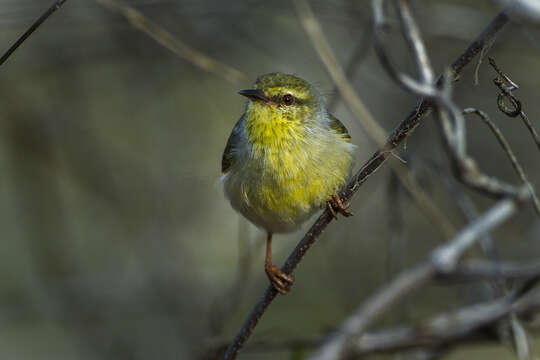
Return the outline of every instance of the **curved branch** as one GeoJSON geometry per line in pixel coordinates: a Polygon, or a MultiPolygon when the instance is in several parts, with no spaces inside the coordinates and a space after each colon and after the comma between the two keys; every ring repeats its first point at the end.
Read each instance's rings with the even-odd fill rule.
{"type": "Polygon", "coordinates": [[[463,110],[463,114],[474,114],[478,116],[490,129],[507,155],[516,173],[522,181],[529,189],[531,193],[532,202],[536,212],[539,217],[540,215],[540,202],[533,187],[531,183],[528,179],[522,167],[517,159],[508,142],[500,130],[489,118],[486,113],[480,110],[473,108],[468,108],[463,110]]]}

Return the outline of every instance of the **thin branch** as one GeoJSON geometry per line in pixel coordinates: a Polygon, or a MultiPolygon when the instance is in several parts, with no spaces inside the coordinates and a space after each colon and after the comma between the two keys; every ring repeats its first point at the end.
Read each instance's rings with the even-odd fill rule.
{"type": "MultiPolygon", "coordinates": [[[[273,352],[292,352],[305,349],[311,349],[317,347],[321,342],[323,338],[322,336],[318,337],[299,337],[275,339],[255,340],[246,345],[243,349],[243,353],[263,353],[267,355],[273,352]]],[[[219,337],[207,339],[204,344],[204,351],[196,358],[200,360],[216,360],[225,349],[230,342],[230,339],[219,337]]]]}
{"type": "MultiPolygon", "coordinates": [[[[389,26],[384,15],[382,0],[376,0],[372,2],[374,25],[374,37],[375,41],[374,46],[377,55],[381,64],[388,74],[398,85],[407,90],[428,98],[434,95],[431,86],[426,86],[406,74],[401,73],[396,70],[383,46],[383,38],[389,28],[389,26]]],[[[414,38],[410,37],[409,36],[408,41],[414,41],[414,38]]],[[[420,60],[417,64],[423,64],[420,60]]],[[[416,47],[410,46],[414,49],[416,47]]]]}
{"type": "Polygon", "coordinates": [[[494,228],[514,214],[518,206],[530,195],[529,191],[525,189],[522,193],[521,197],[504,199],[499,202],[483,215],[470,224],[461,231],[454,241],[435,250],[432,256],[432,261],[436,264],[439,271],[448,272],[453,271],[463,253],[476,243],[479,234],[483,234],[487,233],[489,229],[494,228]]]}
{"type": "Polygon", "coordinates": [[[540,275],[540,263],[538,262],[526,265],[494,261],[480,260],[467,260],[457,265],[452,273],[444,274],[440,275],[445,279],[454,279],[458,280],[462,279],[466,280],[489,279],[526,279],[540,275]]]}
{"type": "Polygon", "coordinates": [[[419,70],[422,82],[426,84],[432,84],[434,81],[434,76],[425,47],[421,39],[419,30],[413,18],[407,3],[407,0],[398,0],[397,5],[399,10],[400,20],[403,28],[407,28],[409,30],[402,32],[405,38],[409,47],[415,56],[413,56],[417,63],[417,67],[419,70]]]}
{"type": "MultiPolygon", "coordinates": [[[[411,134],[425,116],[429,114],[434,104],[428,100],[423,100],[394,130],[388,137],[384,146],[373,154],[360,170],[355,174],[341,193],[341,198],[347,202],[358,191],[362,184],[386,162],[390,151],[396,147],[411,134]]],[[[261,318],[278,293],[269,285],[255,305],[222,358],[223,360],[235,359],[238,352],[249,338],[261,318]]],[[[504,27],[510,20],[504,11],[499,13],[467,49],[452,63],[451,68],[454,74],[458,74],[469,64],[488,42],[492,40],[504,27]]],[[[326,228],[333,218],[328,212],[324,211],[308,231],[289,256],[282,269],[286,273],[291,274],[307,252],[326,228]]]]}
{"type": "MultiPolygon", "coordinates": [[[[475,205],[471,199],[453,178],[447,177],[442,180],[452,193],[456,201],[458,207],[465,221],[468,222],[474,221],[479,215],[475,205]]],[[[483,251],[489,259],[496,262],[500,260],[499,252],[494,244],[494,240],[489,234],[485,234],[480,241],[480,245],[483,251]]]]}
{"type": "Polygon", "coordinates": [[[518,161],[510,146],[508,142],[502,133],[499,129],[489,118],[486,113],[480,110],[472,108],[468,108],[463,110],[463,114],[474,114],[478,116],[490,129],[507,155],[515,171],[524,184],[528,187],[531,194],[533,205],[538,216],[540,216],[540,202],[533,187],[531,183],[528,179],[522,167],[518,161]]]}
{"type": "Polygon", "coordinates": [[[523,122],[527,128],[533,138],[538,149],[540,150],[540,138],[535,128],[523,110],[520,112],[520,116],[523,122]]]}
{"type": "Polygon", "coordinates": [[[478,59],[477,63],[475,67],[474,73],[473,84],[478,86],[479,82],[479,72],[482,64],[486,55],[489,51],[494,42],[493,40],[491,43],[487,44],[484,47],[481,52],[478,59]]]}
{"type": "Polygon", "coordinates": [[[204,70],[214,74],[232,83],[237,84],[245,83],[248,79],[244,73],[228,65],[222,63],[210,57],[177,38],[157,24],[151,21],[140,12],[134,8],[118,0],[96,0],[97,3],[105,7],[122,15],[134,27],[148,35],[158,43],[171,51],[178,56],[186,60],[196,66],[204,70]]]}
{"type": "Polygon", "coordinates": [[[517,355],[520,360],[532,360],[530,346],[530,344],[528,340],[528,336],[523,326],[519,320],[516,313],[513,312],[509,314],[510,324],[512,330],[513,338],[513,342],[517,355]]]}
{"type": "Polygon", "coordinates": [[[24,41],[46,21],[48,17],[49,17],[61,7],[67,0],[56,0],[27,30],[4,54],[0,59],[0,66],[2,66],[5,62],[17,49],[24,41]]]}
{"type": "Polygon", "coordinates": [[[464,343],[484,341],[499,342],[499,336],[494,330],[484,327],[489,324],[495,323],[506,316],[525,315],[540,308],[540,297],[536,296],[523,302],[511,303],[507,297],[484,303],[477,304],[444,314],[438,315],[418,326],[410,327],[402,327],[378,331],[379,332],[366,333],[352,340],[348,351],[342,359],[355,359],[369,354],[393,352],[417,348],[431,348],[441,346],[454,346],[464,343]]]}

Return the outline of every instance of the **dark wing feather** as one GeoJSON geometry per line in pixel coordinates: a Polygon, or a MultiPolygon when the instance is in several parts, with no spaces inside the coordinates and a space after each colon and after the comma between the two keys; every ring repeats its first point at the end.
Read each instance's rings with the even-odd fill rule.
{"type": "Polygon", "coordinates": [[[348,131],[341,121],[331,114],[329,114],[330,124],[330,128],[335,131],[339,134],[341,134],[343,139],[348,142],[352,141],[351,140],[351,137],[348,132],[348,131]]]}
{"type": "Polygon", "coordinates": [[[233,164],[234,164],[236,152],[236,148],[242,140],[241,138],[242,134],[242,129],[244,125],[244,117],[242,116],[237,122],[234,127],[228,139],[222,158],[222,172],[223,174],[229,171],[233,164]]]}

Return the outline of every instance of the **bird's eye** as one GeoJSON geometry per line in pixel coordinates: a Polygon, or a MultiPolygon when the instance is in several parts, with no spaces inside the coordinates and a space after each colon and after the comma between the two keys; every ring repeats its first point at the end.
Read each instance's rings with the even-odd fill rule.
{"type": "Polygon", "coordinates": [[[294,102],[294,96],[290,94],[285,94],[284,96],[283,94],[282,100],[283,104],[287,105],[288,106],[293,104],[294,102]]]}

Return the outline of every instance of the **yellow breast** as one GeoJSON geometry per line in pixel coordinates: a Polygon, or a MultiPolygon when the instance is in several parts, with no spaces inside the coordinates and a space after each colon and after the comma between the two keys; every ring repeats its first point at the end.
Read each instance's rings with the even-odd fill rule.
{"type": "Polygon", "coordinates": [[[229,182],[232,191],[238,191],[238,210],[255,224],[273,232],[284,232],[294,230],[325,203],[345,182],[349,172],[351,161],[352,146],[334,133],[322,127],[312,126],[307,128],[305,124],[272,117],[272,112],[257,111],[257,115],[248,112],[246,114],[245,131],[250,149],[243,165],[231,171],[229,182]]]}

